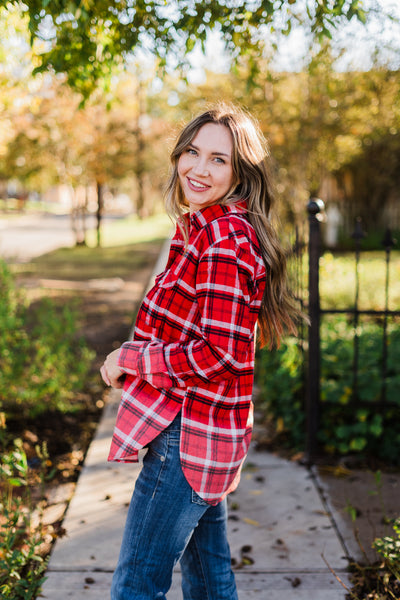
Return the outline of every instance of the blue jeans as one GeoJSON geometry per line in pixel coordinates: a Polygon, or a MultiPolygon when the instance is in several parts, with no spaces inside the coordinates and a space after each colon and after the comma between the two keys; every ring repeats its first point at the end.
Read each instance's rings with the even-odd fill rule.
{"type": "Polygon", "coordinates": [[[182,588],[184,600],[238,600],[234,576],[232,571],[226,524],[227,518],[226,500],[213,507],[202,500],[187,483],[181,468],[179,454],[180,414],[175,419],[150,445],[144,460],[143,467],[136,483],[127,518],[119,559],[112,583],[111,600],[164,600],[171,585],[173,567],[180,559],[182,574],[182,588]]]}

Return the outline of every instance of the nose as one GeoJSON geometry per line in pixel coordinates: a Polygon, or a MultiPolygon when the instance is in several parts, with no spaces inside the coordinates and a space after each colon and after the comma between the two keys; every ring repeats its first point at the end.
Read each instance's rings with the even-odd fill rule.
{"type": "Polygon", "coordinates": [[[199,158],[195,163],[192,169],[193,173],[199,176],[208,176],[209,172],[207,168],[207,160],[202,158],[199,158]]]}

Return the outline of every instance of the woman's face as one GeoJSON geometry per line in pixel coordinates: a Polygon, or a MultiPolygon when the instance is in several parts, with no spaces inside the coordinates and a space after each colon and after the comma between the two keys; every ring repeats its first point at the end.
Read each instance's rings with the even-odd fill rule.
{"type": "Polygon", "coordinates": [[[232,153],[233,147],[231,134],[228,128],[222,124],[208,123],[201,127],[189,146],[183,152],[178,160],[178,176],[185,197],[189,205],[191,213],[210,205],[217,204],[225,195],[232,186],[234,176],[232,165],[232,153]]]}

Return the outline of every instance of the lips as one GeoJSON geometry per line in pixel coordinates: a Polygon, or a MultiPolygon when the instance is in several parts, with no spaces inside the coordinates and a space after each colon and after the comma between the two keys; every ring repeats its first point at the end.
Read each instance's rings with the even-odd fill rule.
{"type": "Polygon", "coordinates": [[[205,191],[212,187],[202,183],[188,177],[187,178],[188,185],[190,189],[197,192],[200,191],[205,191]]]}

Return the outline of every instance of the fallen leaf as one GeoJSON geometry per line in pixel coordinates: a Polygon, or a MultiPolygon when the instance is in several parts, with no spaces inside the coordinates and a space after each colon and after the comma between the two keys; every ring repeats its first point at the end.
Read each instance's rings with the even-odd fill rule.
{"type": "Polygon", "coordinates": [[[246,518],[243,518],[243,521],[248,524],[251,525],[258,527],[260,525],[258,521],[248,518],[244,517],[246,518]]]}

